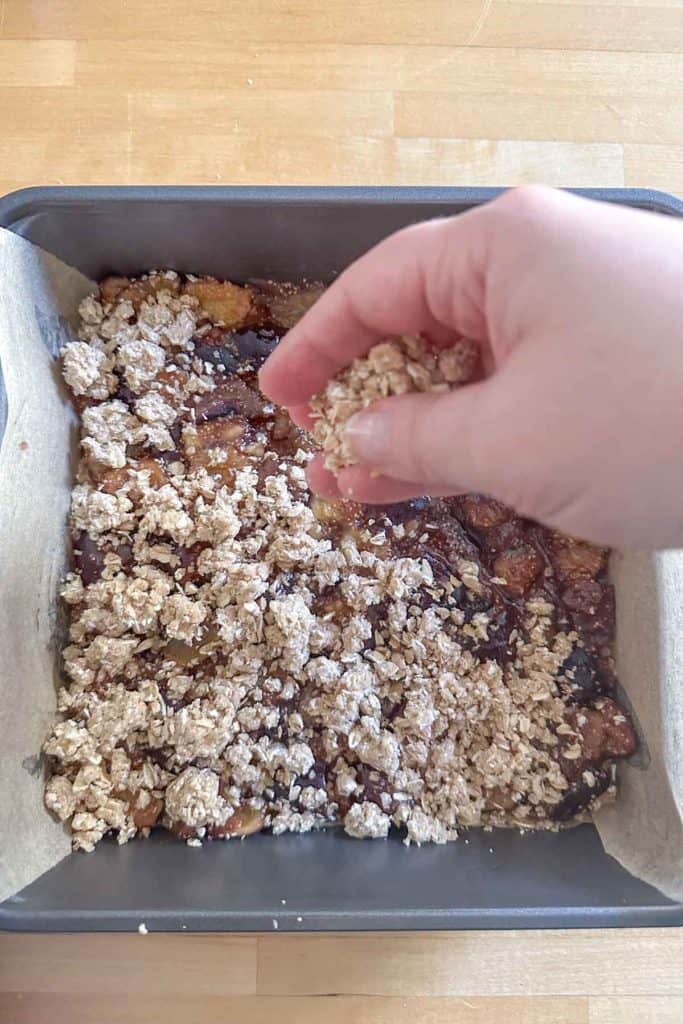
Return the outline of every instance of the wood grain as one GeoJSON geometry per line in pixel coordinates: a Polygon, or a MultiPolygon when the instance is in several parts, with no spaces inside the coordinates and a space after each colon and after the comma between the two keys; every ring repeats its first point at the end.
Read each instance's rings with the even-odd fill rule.
{"type": "Polygon", "coordinates": [[[397,92],[395,102],[395,134],[404,138],[429,136],[474,139],[484,135],[490,139],[513,140],[552,140],[575,144],[580,142],[645,143],[673,146],[683,138],[683,107],[664,97],[616,95],[552,96],[504,96],[494,93],[458,92],[451,93],[437,92],[397,92]]]}
{"type": "Polygon", "coordinates": [[[683,1018],[683,998],[649,997],[650,998],[598,997],[592,998],[589,1002],[589,1024],[679,1024],[683,1018]]]}
{"type": "Polygon", "coordinates": [[[300,1024],[311,1022],[422,1022],[552,1024],[667,1024],[681,1019],[683,935],[679,930],[647,930],[385,934],[224,936],[208,934],[93,935],[0,935],[0,1021],[15,1024],[49,1022],[179,1022],[233,1020],[253,1024],[272,1020],[275,1013],[300,1024]]]}
{"type": "MultiPolygon", "coordinates": [[[[13,1024],[33,1024],[49,1020],[51,1024],[144,1024],[151,1021],[176,1024],[273,1024],[280,1021],[284,1024],[400,1024],[498,1024],[503,1021],[519,1024],[589,1024],[588,1001],[584,999],[544,999],[522,998],[484,999],[421,999],[417,998],[307,997],[283,1000],[273,997],[232,998],[204,997],[198,1000],[194,997],[172,998],[161,996],[132,997],[125,994],[105,999],[98,995],[79,995],[12,993],[0,998],[0,1020],[13,1024]]],[[[662,1024],[669,1024],[669,1019],[663,1018],[662,1024]]]]}
{"type": "MultiPolygon", "coordinates": [[[[246,43],[224,45],[213,37],[209,42],[139,40],[83,41],[76,44],[76,80],[79,85],[103,85],[115,78],[121,91],[140,86],[165,89],[170,92],[238,87],[251,90],[263,88],[368,90],[377,89],[454,93],[465,92],[513,96],[664,96],[683,94],[683,52],[602,52],[581,48],[574,50],[450,46],[343,44],[333,39],[325,43],[246,43]]],[[[305,105],[298,112],[302,120],[308,116],[305,105]]]]}
{"type": "Polygon", "coordinates": [[[259,1],[249,4],[204,0],[191,5],[169,0],[120,7],[75,0],[52,4],[2,0],[0,27],[0,188],[11,189],[29,182],[167,182],[512,184],[541,178],[552,184],[595,185],[652,184],[665,189],[683,189],[683,171],[677,148],[683,141],[683,0],[605,0],[598,4],[568,0],[475,0],[353,4],[353,17],[343,4],[259,1]]]}
{"type": "Polygon", "coordinates": [[[248,995],[256,992],[258,947],[255,938],[217,935],[135,935],[130,936],[65,934],[60,936],[0,934],[0,992],[25,991],[82,995],[95,992],[102,995],[119,996],[122,991],[122,979],[127,995],[162,993],[171,996],[217,996],[248,995]]]}
{"type": "Polygon", "coordinates": [[[175,0],[157,0],[153,3],[98,4],[88,0],[63,0],[59,3],[28,3],[24,0],[6,0],[4,33],[8,38],[157,39],[257,42],[276,40],[283,43],[314,42],[336,40],[341,43],[433,42],[438,45],[458,45],[466,39],[481,12],[481,0],[425,0],[418,4],[411,0],[395,0],[391,3],[375,2],[337,4],[322,0],[292,0],[286,3],[258,0],[194,0],[190,4],[175,0]]]}
{"type": "MultiPolygon", "coordinates": [[[[0,192],[33,184],[150,183],[512,184],[540,179],[555,185],[651,186],[683,193],[683,0],[360,0],[349,4],[318,0],[162,0],[103,4],[87,0],[0,0],[0,192]]],[[[681,933],[660,929],[642,931],[314,936],[126,935],[0,935],[0,1023],[5,1024],[156,1024],[314,1022],[373,1024],[651,1024],[683,1021],[681,933]]]]}
{"type": "Polygon", "coordinates": [[[302,90],[284,89],[220,89],[214,88],[182,92],[166,90],[152,91],[132,91],[129,95],[129,124],[139,139],[167,130],[180,138],[195,134],[206,134],[209,126],[214,137],[219,139],[234,134],[253,136],[260,132],[267,138],[279,135],[294,139],[312,137],[321,140],[354,136],[366,138],[389,138],[393,131],[393,95],[389,92],[331,91],[318,89],[312,94],[302,90]]]}
{"type": "Polygon", "coordinates": [[[683,145],[630,144],[624,147],[624,179],[626,185],[636,187],[644,185],[662,190],[683,193],[683,145]]]}
{"type": "Polygon", "coordinates": [[[564,50],[570,49],[607,50],[630,52],[683,50],[683,23],[680,7],[663,4],[655,6],[616,4],[521,2],[514,0],[493,0],[489,15],[476,38],[477,46],[541,48],[564,50]]]}
{"type": "Polygon", "coordinates": [[[418,177],[422,185],[461,184],[499,185],[543,180],[550,184],[601,185],[607,180],[611,185],[623,184],[622,150],[618,145],[577,145],[547,142],[526,142],[518,145],[507,141],[485,140],[422,139],[412,140],[366,138],[329,140],[289,137],[283,132],[246,141],[243,136],[227,134],[215,137],[210,148],[201,145],[202,135],[177,136],[173,131],[158,131],[153,158],[133,140],[130,175],[134,181],[177,182],[179,165],[184,168],[180,181],[226,183],[323,184],[332,180],[342,185],[387,183],[412,185],[418,177]],[[279,155],[273,163],[273,152],[279,155]]]}
{"type": "Polygon", "coordinates": [[[259,939],[257,992],[272,995],[337,994],[452,996],[542,995],[546,996],[683,994],[683,972],[671,971],[674,964],[683,962],[683,932],[674,929],[668,932],[646,930],[626,932],[577,931],[570,934],[562,931],[500,933],[464,932],[458,934],[426,933],[417,937],[396,934],[355,936],[352,941],[339,936],[291,936],[284,949],[277,936],[266,935],[259,939]],[[596,971],[597,964],[609,965],[609,970],[596,971]],[[315,964],[315,971],[307,971],[308,964],[315,964]]]}
{"type": "Polygon", "coordinates": [[[15,40],[0,38],[0,86],[25,86],[38,87],[68,85],[74,85],[76,45],[74,41],[56,40],[15,40]]]}

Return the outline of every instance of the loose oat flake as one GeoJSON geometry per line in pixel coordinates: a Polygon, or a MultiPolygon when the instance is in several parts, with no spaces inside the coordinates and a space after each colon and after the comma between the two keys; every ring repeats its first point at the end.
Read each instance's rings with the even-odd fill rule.
{"type": "MultiPolygon", "coordinates": [[[[258,282],[245,286],[166,271],[136,279],[109,278],[82,304],[79,337],[63,350],[63,372],[81,417],[81,452],[70,517],[74,564],[61,591],[71,617],[57,717],[44,747],[51,769],[44,798],[49,809],[72,829],[74,847],[89,852],[107,832],[121,843],[162,826],[190,844],[271,830],[274,835],[341,824],[351,836],[384,838],[396,826],[408,842],[445,842],[469,826],[556,827],[614,794],[613,760],[631,753],[636,742],[627,714],[615,703],[612,646],[614,613],[604,551],[540,527],[481,495],[417,501],[382,508],[314,499],[307,488],[305,470],[315,443],[259,393],[255,372],[285,332],[320,294],[320,286],[258,282]]],[[[340,458],[338,425],[367,396],[448,387],[470,376],[472,348],[431,355],[421,342],[403,339],[380,347],[330,384],[315,434],[340,458]]]]}

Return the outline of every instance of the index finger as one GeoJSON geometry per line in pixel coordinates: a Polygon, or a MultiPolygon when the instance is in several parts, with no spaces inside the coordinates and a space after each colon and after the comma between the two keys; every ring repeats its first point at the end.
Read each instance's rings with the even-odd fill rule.
{"type": "Polygon", "coordinates": [[[348,267],[296,325],[267,360],[259,373],[260,388],[274,401],[284,406],[302,405],[322,389],[337,372],[368,351],[375,344],[391,335],[422,332],[437,343],[453,339],[455,333],[485,341],[484,284],[486,206],[451,218],[428,221],[404,229],[388,237],[348,267]]]}

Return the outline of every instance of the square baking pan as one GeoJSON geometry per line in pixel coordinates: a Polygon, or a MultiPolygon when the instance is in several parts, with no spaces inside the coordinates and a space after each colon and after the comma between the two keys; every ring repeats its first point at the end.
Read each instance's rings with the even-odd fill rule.
{"type": "MultiPolygon", "coordinates": [[[[301,836],[260,834],[241,842],[209,843],[197,850],[161,834],[120,847],[105,840],[92,855],[72,854],[0,907],[0,929],[129,931],[144,922],[149,930],[323,930],[529,928],[682,925],[683,908],[628,873],[604,851],[594,826],[582,825],[564,832],[521,835],[516,831],[471,831],[454,844],[406,848],[398,837],[360,844],[337,829],[301,836]]],[[[332,279],[347,263],[388,233],[419,219],[456,214],[493,197],[497,190],[461,188],[360,188],[86,187],[27,189],[0,199],[0,224],[45,248],[92,278],[163,268],[242,280],[253,277],[332,279]]],[[[586,190],[590,197],[682,216],[683,202],[671,196],[640,190],[586,190]]]]}

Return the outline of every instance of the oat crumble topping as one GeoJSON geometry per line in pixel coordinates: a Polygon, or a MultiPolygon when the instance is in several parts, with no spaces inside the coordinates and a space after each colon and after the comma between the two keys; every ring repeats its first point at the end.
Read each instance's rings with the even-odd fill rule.
{"type": "MultiPolygon", "coordinates": [[[[408,842],[446,842],[468,826],[555,827],[613,792],[613,759],[631,753],[636,742],[628,718],[613,700],[612,592],[605,575],[606,552],[541,528],[482,496],[427,500],[376,509],[311,497],[304,468],[314,452],[311,440],[258,392],[255,371],[283,334],[320,293],[320,287],[183,279],[169,270],[137,279],[109,278],[82,304],[80,335],[63,351],[63,369],[82,421],[82,455],[70,511],[75,564],[61,591],[70,614],[69,642],[63,653],[67,681],[58,693],[58,717],[44,746],[52,767],[45,797],[47,808],[72,828],[74,847],[89,851],[110,831],[122,842],[162,825],[191,844],[271,829],[274,835],[341,824],[352,837],[385,837],[392,825],[401,828],[408,842]]],[[[475,362],[469,342],[452,352],[431,353],[420,339],[402,339],[376,348],[332,383],[319,403],[316,433],[335,466],[348,459],[341,431],[349,415],[379,395],[444,388],[469,378],[475,362]]]]}
{"type": "Polygon", "coordinates": [[[407,335],[374,346],[365,357],[357,358],[350,367],[331,380],[323,392],[311,401],[311,409],[315,419],[313,437],[325,454],[325,465],[334,472],[357,461],[345,435],[345,429],[351,417],[378,400],[392,396],[418,392],[442,393],[471,380],[477,369],[479,358],[477,345],[470,340],[461,339],[448,348],[436,349],[420,336],[407,335]]]}

